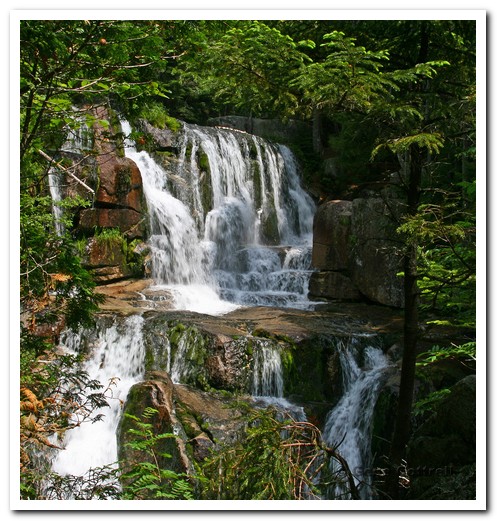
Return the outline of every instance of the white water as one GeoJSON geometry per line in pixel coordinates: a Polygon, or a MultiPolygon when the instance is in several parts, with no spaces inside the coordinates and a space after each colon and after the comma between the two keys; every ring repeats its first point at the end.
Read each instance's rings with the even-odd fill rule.
{"type": "MultiPolygon", "coordinates": [[[[98,414],[104,414],[105,420],[93,423],[84,423],[79,427],[68,432],[63,441],[65,449],[58,452],[52,463],[53,471],[63,475],[83,475],[91,468],[113,464],[117,461],[117,448],[116,431],[121,414],[121,410],[130,387],[143,378],[145,352],[141,332],[143,321],[142,316],[131,316],[121,323],[116,320],[110,327],[102,327],[98,329],[98,335],[93,354],[82,367],[92,379],[98,380],[105,389],[111,380],[116,384],[111,386],[112,392],[108,401],[109,405],[94,412],[93,417],[98,414]]],[[[70,353],[77,353],[86,332],[67,332],[61,339],[62,346],[70,353]]]]}
{"type": "Polygon", "coordinates": [[[254,351],[254,360],[252,386],[252,396],[257,403],[266,407],[272,406],[291,415],[297,421],[306,421],[306,416],[303,407],[294,404],[284,397],[284,387],[283,370],[280,351],[277,346],[268,341],[264,340],[254,341],[255,342],[254,351]]]}
{"type": "Polygon", "coordinates": [[[59,203],[63,200],[62,191],[62,175],[55,169],[51,168],[48,173],[49,189],[52,201],[52,211],[54,218],[54,222],[56,233],[61,237],[64,233],[64,226],[62,221],[63,215],[63,211],[59,203]]]}
{"type": "Polygon", "coordinates": [[[268,396],[278,398],[283,397],[283,377],[281,359],[280,353],[276,347],[262,343],[255,347],[254,356],[253,383],[252,385],[253,389],[252,395],[256,396],[268,396]]]}
{"type": "MultiPolygon", "coordinates": [[[[381,349],[372,345],[365,347],[362,355],[363,359],[360,363],[361,354],[353,341],[339,346],[339,350],[343,375],[344,394],[338,403],[328,415],[323,433],[324,440],[331,447],[338,447],[338,451],[347,462],[359,491],[361,499],[371,499],[371,431],[372,419],[377,397],[383,383],[387,368],[389,364],[388,359],[381,349]]],[[[347,486],[338,485],[330,492],[331,498],[342,499],[351,499],[346,492],[347,486]]],[[[338,472],[338,465],[329,469],[333,472],[338,472]]],[[[338,473],[338,477],[344,478],[343,474],[338,473]]]]}
{"type": "MultiPolygon", "coordinates": [[[[284,307],[310,308],[312,304],[307,299],[313,219],[315,204],[300,186],[297,163],[287,147],[271,145],[258,137],[229,131],[184,124],[178,164],[166,171],[145,151],[138,152],[130,139],[125,140],[126,156],[135,161],[140,170],[150,219],[152,259],[151,271],[157,290],[171,289],[175,308],[213,314],[226,313],[242,305],[264,305],[284,307]],[[291,261],[300,256],[301,262],[291,261]],[[269,227],[272,237],[267,237],[269,227]]],[[[124,135],[129,136],[132,130],[128,122],[122,121],[124,135]]]]}

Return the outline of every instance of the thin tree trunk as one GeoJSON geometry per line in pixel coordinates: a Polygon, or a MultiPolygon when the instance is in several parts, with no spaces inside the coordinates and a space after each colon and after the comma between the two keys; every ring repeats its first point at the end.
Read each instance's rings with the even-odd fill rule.
{"type": "MultiPolygon", "coordinates": [[[[407,245],[404,260],[404,349],[402,364],[400,386],[395,428],[390,449],[389,462],[389,475],[387,481],[387,493],[393,499],[397,499],[399,495],[399,475],[410,434],[412,405],[414,393],[417,342],[418,336],[418,306],[419,296],[417,282],[417,243],[413,241],[407,245]]],[[[415,215],[418,209],[422,171],[421,149],[415,144],[410,151],[410,162],[407,199],[409,215],[415,215]]]]}

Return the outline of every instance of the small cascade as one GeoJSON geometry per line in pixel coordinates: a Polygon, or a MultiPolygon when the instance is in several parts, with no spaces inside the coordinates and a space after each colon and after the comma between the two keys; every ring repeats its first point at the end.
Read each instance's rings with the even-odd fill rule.
{"type": "Polygon", "coordinates": [[[238,262],[239,270],[232,271],[219,270],[215,272],[220,289],[220,294],[226,299],[248,306],[265,306],[288,307],[310,309],[311,305],[307,298],[308,289],[311,270],[311,246],[304,246],[284,248],[274,248],[248,247],[239,251],[233,261],[238,262]]]}
{"type": "Polygon", "coordinates": [[[62,221],[63,215],[63,210],[59,204],[63,198],[62,185],[63,187],[63,175],[58,171],[56,169],[50,168],[48,175],[49,188],[52,201],[52,211],[54,218],[54,224],[57,235],[62,236],[65,231],[64,225],[62,221]]]}
{"type": "Polygon", "coordinates": [[[177,347],[171,362],[171,368],[170,375],[173,383],[187,383],[189,378],[196,370],[195,359],[197,345],[201,345],[202,341],[202,337],[197,330],[188,328],[180,336],[177,343],[177,347]]]}
{"type": "MultiPolygon", "coordinates": [[[[123,321],[116,320],[109,326],[102,324],[97,325],[97,335],[92,355],[82,367],[92,379],[98,380],[105,389],[112,380],[111,395],[108,399],[109,406],[94,411],[94,416],[101,414],[105,417],[104,421],[86,422],[79,427],[68,432],[63,440],[64,450],[58,451],[52,463],[53,470],[62,475],[74,475],[81,476],[91,468],[114,464],[117,460],[117,448],[116,431],[119,421],[122,407],[131,386],[143,377],[145,351],[141,332],[143,321],[141,316],[135,315],[127,318],[123,321]]],[[[88,331],[73,332],[68,330],[62,335],[61,344],[69,353],[80,353],[82,344],[89,335],[88,331]]]]}
{"type": "Polygon", "coordinates": [[[254,347],[253,377],[252,384],[252,395],[256,403],[266,407],[273,406],[283,412],[289,414],[297,421],[306,421],[306,416],[303,408],[292,403],[284,397],[284,387],[283,370],[280,351],[277,346],[266,340],[261,339],[257,341],[254,347]]]}
{"type": "MultiPolygon", "coordinates": [[[[310,258],[314,203],[301,187],[295,158],[287,147],[271,144],[258,137],[234,131],[185,124],[179,145],[178,160],[164,169],[145,151],[138,152],[129,138],[125,142],[127,156],[135,161],[141,172],[150,221],[152,260],[152,275],[157,287],[166,287],[172,292],[176,309],[186,309],[214,314],[228,312],[241,305],[246,306],[262,305],[284,307],[311,308],[313,304],[307,300],[308,282],[311,273],[310,258]],[[292,263],[288,255],[293,259],[300,254],[302,261],[292,263]]],[[[124,135],[129,136],[132,130],[128,122],[122,121],[124,135]]]]}
{"type": "Polygon", "coordinates": [[[252,394],[257,397],[266,397],[283,398],[283,379],[281,357],[278,349],[266,342],[264,342],[259,345],[254,353],[253,386],[252,394]]]}
{"type": "MultiPolygon", "coordinates": [[[[328,445],[334,447],[338,446],[338,451],[347,462],[350,470],[354,477],[361,499],[372,499],[371,476],[371,428],[374,409],[378,395],[388,373],[389,363],[388,359],[381,349],[375,346],[373,337],[370,344],[361,349],[359,339],[338,345],[342,369],[344,394],[338,403],[328,415],[323,433],[323,438],[328,445]]],[[[329,493],[331,499],[351,499],[347,492],[347,486],[338,484],[329,493]]],[[[333,460],[330,472],[345,482],[345,478],[340,471],[338,464],[333,460]]]]}
{"type": "MultiPolygon", "coordinates": [[[[85,119],[81,117],[75,116],[71,126],[66,128],[66,140],[62,146],[60,151],[67,153],[71,153],[81,155],[85,153],[89,153],[93,150],[94,142],[94,136],[92,128],[87,123],[85,119]]],[[[75,113],[77,110],[75,107],[74,109],[75,113]]]]}

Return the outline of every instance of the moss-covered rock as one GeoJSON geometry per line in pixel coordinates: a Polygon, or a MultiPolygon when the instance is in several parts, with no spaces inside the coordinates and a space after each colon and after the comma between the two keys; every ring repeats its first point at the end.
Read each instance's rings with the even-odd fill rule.
{"type": "Polygon", "coordinates": [[[261,239],[264,244],[271,245],[276,245],[280,243],[280,237],[278,225],[278,219],[275,207],[272,205],[268,205],[268,207],[264,208],[261,215],[260,230],[261,239]]]}
{"type": "MultiPolygon", "coordinates": [[[[117,433],[118,439],[118,455],[122,470],[127,473],[137,463],[146,462],[156,465],[163,469],[168,469],[178,473],[191,473],[193,469],[186,452],[186,435],[176,416],[173,403],[173,384],[167,373],[154,372],[147,375],[145,381],[135,384],[129,391],[117,433]],[[166,433],[175,435],[158,439],[153,448],[154,456],[143,450],[138,450],[131,445],[136,438],[136,419],[151,424],[151,433],[156,436],[166,433]],[[146,418],[146,411],[149,407],[157,413],[146,418]]],[[[122,484],[126,489],[126,482],[122,484]]]]}

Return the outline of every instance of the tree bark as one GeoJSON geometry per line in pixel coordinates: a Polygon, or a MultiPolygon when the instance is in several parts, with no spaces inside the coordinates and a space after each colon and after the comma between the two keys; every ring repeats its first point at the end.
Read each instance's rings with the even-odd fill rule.
{"type": "MultiPolygon", "coordinates": [[[[389,473],[387,481],[387,493],[393,499],[397,499],[399,495],[399,475],[410,434],[412,405],[414,392],[418,331],[418,309],[419,295],[417,283],[417,244],[415,240],[409,239],[404,258],[404,349],[401,372],[401,377],[395,427],[390,450],[389,461],[389,473]]],[[[410,163],[407,199],[408,215],[415,215],[418,209],[422,171],[422,164],[421,149],[416,145],[412,145],[410,152],[410,163]]]]}

